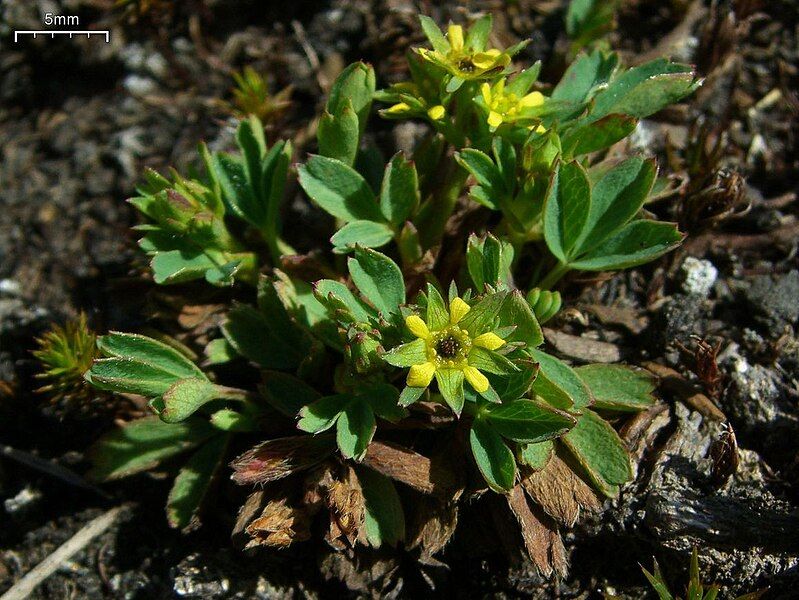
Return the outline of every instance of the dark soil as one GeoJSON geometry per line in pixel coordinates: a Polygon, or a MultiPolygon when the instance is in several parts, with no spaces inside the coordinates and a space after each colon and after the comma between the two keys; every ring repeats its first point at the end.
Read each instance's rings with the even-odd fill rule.
{"type": "MultiPolygon", "coordinates": [[[[610,42],[630,64],[665,53],[696,65],[706,83],[691,100],[643,123],[633,140],[637,150],[658,156],[661,169],[681,179],[683,192],[650,206],[659,216],[678,221],[689,236],[682,248],[653,265],[601,280],[569,280],[562,289],[571,308],[555,326],[567,334],[616,346],[628,362],[666,364],[716,398],[742,448],[739,472],[720,486],[711,482],[708,451],[722,430],[696,403],[670,389],[661,390],[667,409],[649,415],[638,438],[628,438],[639,462],[638,479],[601,513],[565,535],[572,570],[564,581],[546,582],[529,567],[507,560],[488,524],[459,532],[439,565],[417,565],[412,555],[363,555],[357,564],[309,544],[281,553],[263,551],[246,556],[233,549],[228,536],[242,496],[221,497],[201,530],[186,536],[167,528],[163,508],[168,482],[159,474],[108,486],[106,498],[14,460],[0,458],[0,592],[5,590],[104,509],[125,503],[124,517],[39,587],[34,598],[270,598],[372,596],[600,598],[604,592],[637,599],[648,593],[638,565],[657,557],[676,589],[683,590],[691,547],[698,545],[705,580],[721,582],[731,595],[769,587],[767,598],[794,598],[799,580],[799,338],[799,280],[796,182],[799,177],[797,99],[799,8],[794,0],[722,0],[718,2],[626,0],[610,42]],[[718,382],[711,382],[697,357],[698,339],[718,348],[718,382]]],[[[143,328],[154,297],[130,227],[137,220],[127,203],[144,167],[184,169],[194,163],[199,140],[221,148],[232,141],[232,121],[219,100],[229,100],[232,70],[248,64],[269,75],[273,90],[293,85],[293,107],[270,134],[295,138],[301,152],[312,150],[307,124],[324,100],[323,88],[348,61],[362,59],[374,63],[381,84],[403,78],[403,52],[422,40],[415,16],[420,8],[441,22],[491,9],[503,46],[523,37],[532,39],[521,60],[545,60],[544,81],[556,81],[563,67],[562,1],[500,0],[431,3],[394,0],[264,3],[254,0],[191,0],[134,20],[110,9],[112,0],[4,0],[0,14],[0,443],[82,472],[86,447],[122,415],[116,406],[77,416],[35,394],[34,336],[84,310],[97,330],[143,328]],[[111,41],[41,37],[13,43],[13,30],[41,28],[40,14],[49,11],[80,15],[81,27],[111,29],[111,41]]],[[[286,220],[290,238],[305,251],[326,243],[326,223],[296,191],[286,220]]],[[[412,125],[395,129],[374,117],[374,137],[388,155],[418,133],[412,125]]],[[[561,355],[579,363],[587,358],[550,339],[561,355]]],[[[465,518],[480,523],[480,503],[465,518]]]]}

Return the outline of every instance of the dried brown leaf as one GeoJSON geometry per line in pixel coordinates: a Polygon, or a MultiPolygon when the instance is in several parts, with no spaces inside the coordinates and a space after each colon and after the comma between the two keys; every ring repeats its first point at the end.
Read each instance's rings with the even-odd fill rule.
{"type": "Polygon", "coordinates": [[[283,478],[299,471],[311,468],[326,459],[334,450],[335,446],[331,436],[297,436],[271,440],[257,445],[232,461],[231,466],[234,471],[232,477],[233,481],[241,485],[263,484],[283,478]]]}
{"type": "Polygon", "coordinates": [[[346,545],[353,547],[358,540],[365,544],[363,525],[365,517],[365,500],[359,480],[353,468],[348,465],[344,465],[340,474],[332,480],[327,496],[328,506],[330,510],[330,529],[328,533],[328,542],[335,547],[342,548],[346,545]]]}
{"type": "Polygon", "coordinates": [[[555,453],[544,469],[537,472],[530,472],[521,480],[521,484],[531,499],[539,505],[545,513],[566,527],[572,527],[579,517],[581,509],[593,512],[598,511],[601,506],[599,499],[589,486],[555,453]]]}
{"type": "Polygon", "coordinates": [[[262,509],[265,499],[265,492],[262,490],[257,490],[249,495],[247,499],[238,512],[236,521],[231,535],[231,539],[234,545],[239,548],[244,548],[250,539],[250,537],[246,530],[247,526],[253,521],[262,509]]]}
{"type": "Polygon", "coordinates": [[[567,566],[565,551],[562,540],[553,521],[543,514],[533,510],[529,504],[523,489],[521,485],[516,485],[506,497],[508,504],[519,526],[526,551],[533,563],[545,577],[550,577],[554,573],[561,576],[565,574],[567,566]]]}
{"type": "Polygon", "coordinates": [[[599,304],[591,304],[587,305],[581,305],[582,309],[593,314],[603,325],[620,326],[625,328],[635,335],[640,334],[648,325],[648,320],[645,316],[641,316],[640,311],[630,307],[614,306],[607,306],[599,304]]]}
{"type": "Polygon", "coordinates": [[[311,517],[306,509],[299,507],[291,506],[286,498],[281,498],[272,501],[267,504],[260,516],[253,521],[246,527],[246,531],[252,538],[245,548],[250,548],[264,545],[281,548],[286,547],[294,542],[303,541],[310,539],[310,531],[311,517]]]}
{"type": "Polygon", "coordinates": [[[576,336],[544,327],[543,333],[547,341],[561,353],[566,356],[580,361],[592,363],[617,363],[623,358],[622,348],[614,344],[580,336],[576,336]]]}
{"type": "Polygon", "coordinates": [[[364,461],[365,465],[392,479],[402,482],[416,490],[425,494],[431,494],[443,497],[452,497],[454,491],[458,486],[455,474],[440,461],[436,461],[415,452],[403,446],[389,442],[376,441],[369,445],[364,461]]]}
{"type": "Polygon", "coordinates": [[[455,531],[458,521],[458,506],[456,501],[446,501],[432,497],[421,497],[414,504],[412,516],[412,532],[409,548],[420,548],[422,558],[428,558],[436,554],[447,545],[455,531]]]}

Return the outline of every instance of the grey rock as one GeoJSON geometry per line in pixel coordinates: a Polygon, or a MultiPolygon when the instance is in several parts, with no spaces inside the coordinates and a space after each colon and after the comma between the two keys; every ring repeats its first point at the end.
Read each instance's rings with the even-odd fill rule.
{"type": "Polygon", "coordinates": [[[660,550],[657,557],[668,559],[684,571],[694,546],[699,548],[701,570],[705,581],[717,581],[725,590],[725,597],[756,590],[768,582],[772,584],[786,578],[799,566],[799,546],[794,533],[799,525],[799,515],[795,507],[771,490],[758,454],[749,450],[739,449],[740,464],[737,472],[719,489],[715,489],[710,476],[711,461],[707,456],[711,445],[721,432],[721,425],[704,419],[678,402],[673,411],[674,431],[649,459],[641,464],[642,471],[634,483],[626,487],[612,508],[595,520],[581,535],[611,537],[626,545],[633,539],[650,538],[660,550]]]}
{"type": "Polygon", "coordinates": [[[660,348],[669,347],[676,341],[685,341],[692,335],[703,335],[706,329],[709,310],[703,298],[695,295],[681,294],[674,294],[663,305],[651,321],[648,331],[653,343],[660,348]]]}
{"type": "Polygon", "coordinates": [[[754,313],[757,321],[768,328],[772,334],[777,335],[781,333],[785,326],[794,324],[799,318],[799,271],[793,270],[788,273],[776,278],[766,275],[756,277],[749,288],[744,292],[745,299],[749,307],[754,313]]]}
{"type": "Polygon", "coordinates": [[[222,574],[214,572],[198,554],[192,554],[183,559],[174,569],[175,573],[173,579],[173,589],[176,596],[181,598],[202,599],[220,598],[225,597],[230,589],[230,580],[222,574]]]}

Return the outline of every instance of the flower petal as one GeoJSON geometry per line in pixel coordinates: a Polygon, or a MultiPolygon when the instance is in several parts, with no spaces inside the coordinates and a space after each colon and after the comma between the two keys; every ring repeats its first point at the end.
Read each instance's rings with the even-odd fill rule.
{"type": "Polygon", "coordinates": [[[505,344],[505,340],[504,340],[493,332],[489,332],[480,335],[473,339],[473,344],[493,351],[501,347],[505,344]]]}
{"type": "Polygon", "coordinates": [[[445,107],[441,105],[437,105],[430,108],[427,112],[429,118],[435,121],[441,119],[446,113],[445,107]]]}
{"type": "Polygon", "coordinates": [[[450,324],[456,324],[472,309],[469,305],[459,297],[455,297],[450,303],[449,309],[450,311],[450,324]]]}
{"type": "Polygon", "coordinates": [[[406,381],[407,385],[411,387],[419,387],[424,388],[428,386],[432,380],[436,372],[435,364],[431,362],[427,362],[425,363],[411,366],[406,381]]]}
{"type": "Polygon", "coordinates": [[[537,91],[535,91],[526,95],[519,100],[519,103],[522,107],[527,108],[536,107],[542,105],[544,102],[544,95],[537,91]]]}
{"type": "Polygon", "coordinates": [[[409,105],[403,102],[401,102],[391,106],[383,112],[387,114],[403,114],[410,111],[411,109],[409,105]]]}
{"type": "Polygon", "coordinates": [[[490,107],[492,96],[491,86],[486,82],[484,82],[481,86],[481,91],[482,97],[488,107],[489,105],[490,107]]]}
{"type": "Polygon", "coordinates": [[[453,51],[462,51],[464,44],[463,27],[459,25],[455,25],[451,23],[448,25],[447,37],[453,51]]]}
{"type": "Polygon", "coordinates": [[[503,117],[498,113],[494,111],[491,111],[488,116],[487,121],[490,127],[495,128],[499,127],[503,122],[503,117]]]}
{"type": "Polygon", "coordinates": [[[478,393],[482,393],[488,390],[489,386],[489,381],[478,369],[472,366],[466,366],[463,370],[464,376],[468,382],[478,393]]]}
{"type": "Polygon", "coordinates": [[[430,336],[430,332],[426,323],[417,315],[411,315],[405,318],[406,325],[415,337],[427,340],[430,336]]]}

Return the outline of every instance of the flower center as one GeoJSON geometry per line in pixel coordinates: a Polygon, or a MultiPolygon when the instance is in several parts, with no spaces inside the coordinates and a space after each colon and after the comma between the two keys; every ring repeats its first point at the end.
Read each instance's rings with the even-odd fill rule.
{"type": "Polygon", "coordinates": [[[436,345],[436,350],[439,355],[444,358],[449,359],[456,357],[461,348],[461,343],[453,335],[449,335],[438,341],[436,345]]]}

